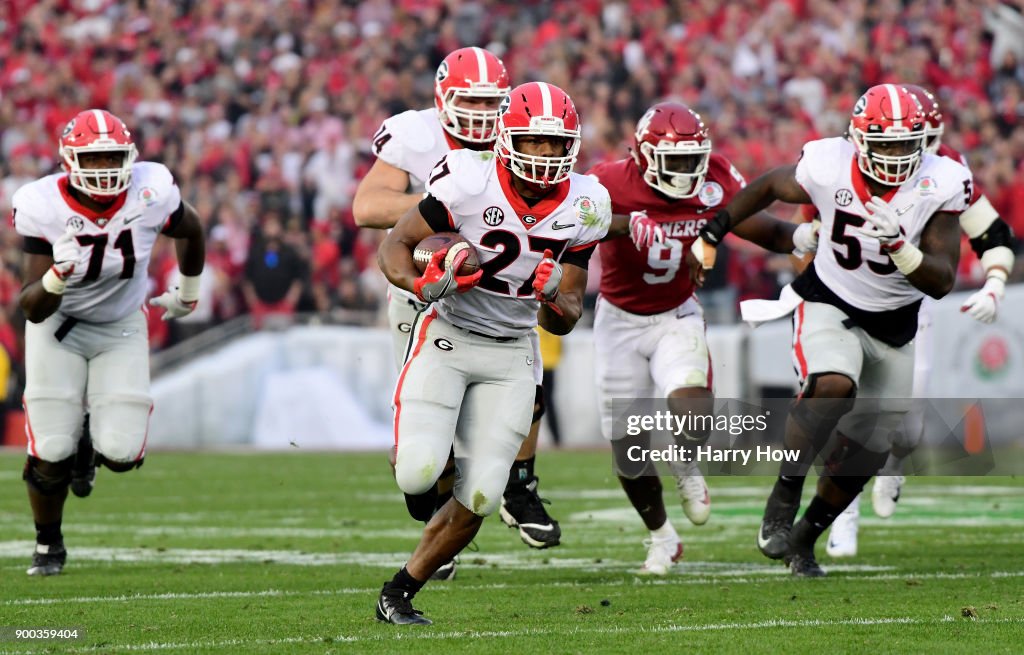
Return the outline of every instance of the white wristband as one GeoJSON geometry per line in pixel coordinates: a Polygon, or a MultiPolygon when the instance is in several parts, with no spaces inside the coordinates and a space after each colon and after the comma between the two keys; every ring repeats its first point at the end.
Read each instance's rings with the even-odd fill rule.
{"type": "Polygon", "coordinates": [[[1000,270],[989,272],[989,276],[984,284],[983,289],[992,294],[998,299],[1001,300],[1005,294],[1005,273],[1000,270]],[[996,277],[996,273],[1001,275],[1004,277],[996,277]]]}
{"type": "Polygon", "coordinates": [[[66,281],[61,279],[51,267],[41,278],[41,283],[45,291],[54,295],[63,295],[67,285],[66,281]]]}
{"type": "Polygon", "coordinates": [[[897,267],[898,270],[906,276],[912,274],[920,265],[923,259],[923,254],[919,248],[907,241],[898,250],[889,253],[890,258],[897,267]]]}
{"type": "Polygon", "coordinates": [[[181,301],[187,303],[195,302],[199,299],[200,283],[201,275],[191,276],[181,275],[179,285],[178,296],[181,301]]]}

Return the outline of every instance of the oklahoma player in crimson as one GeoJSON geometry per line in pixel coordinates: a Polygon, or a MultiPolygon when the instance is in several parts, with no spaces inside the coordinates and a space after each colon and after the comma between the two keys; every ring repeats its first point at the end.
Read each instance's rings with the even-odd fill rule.
{"type": "MultiPolygon", "coordinates": [[[[626,455],[633,446],[649,447],[650,435],[634,437],[615,433],[612,406],[614,399],[667,397],[670,409],[682,416],[689,410],[706,415],[713,409],[711,361],[706,342],[703,311],[694,294],[694,287],[682,258],[715,208],[725,205],[746,182],[725,157],[712,153],[711,136],[698,115],[681,103],[665,102],[652,106],[639,121],[635,132],[633,157],[597,165],[589,172],[609,189],[615,220],[611,234],[622,233],[626,215],[631,238],[611,238],[600,245],[602,272],[594,329],[603,436],[612,441],[614,462],[624,491],[652,535],[642,573],[663,575],[682,554],[682,541],[667,518],[660,479],[653,470],[630,461],[626,455]]],[[[808,224],[797,227],[768,217],[760,217],[745,225],[739,235],[776,252],[811,251],[817,246],[815,228],[808,224]]],[[[671,464],[685,513],[695,525],[707,522],[711,505],[707,486],[696,464],[671,464]]],[[[684,435],[688,446],[703,444],[710,436],[706,431],[684,435]]]]}
{"type": "Polygon", "coordinates": [[[66,557],[61,530],[63,509],[74,474],[79,478],[76,495],[88,495],[98,463],[115,472],[126,472],[142,465],[152,401],[149,392],[148,334],[143,305],[148,288],[147,271],[153,244],[161,234],[176,239],[181,284],[149,302],[165,309],[164,320],[189,315],[196,306],[205,251],[203,231],[195,210],[184,202],[168,168],[155,162],[136,162],[137,150],[123,121],[106,111],[94,109],[81,112],[67,124],[60,141],[59,154],[65,173],[47,176],[22,187],[12,196],[15,230],[24,237],[24,284],[18,301],[26,317],[26,385],[24,396],[28,437],[28,457],[24,472],[37,535],[30,575],[53,575],[62,572],[66,557]],[[87,410],[89,430],[83,435],[83,419],[87,410]]]}
{"type": "Polygon", "coordinates": [[[395,393],[396,481],[405,494],[420,494],[432,487],[441,474],[453,445],[457,469],[453,497],[432,517],[408,562],[382,589],[376,609],[377,619],[395,624],[430,624],[410,603],[431,575],[471,541],[485,517],[499,509],[509,470],[530,429],[535,393],[533,335],[538,322],[551,333],[568,334],[581,315],[589,258],[612,222],[608,191],[592,178],[572,173],[580,145],[580,122],[569,95],[553,85],[534,82],[515,87],[501,104],[495,152],[456,150],[445,155],[428,177],[427,195],[403,216],[379,249],[378,260],[388,280],[432,305],[415,320],[408,354],[395,393]],[[438,249],[422,275],[413,263],[413,250],[427,235],[454,230],[474,246],[480,259],[480,270],[471,275],[456,275],[468,252],[461,252],[441,271],[448,248],[438,249]]]}

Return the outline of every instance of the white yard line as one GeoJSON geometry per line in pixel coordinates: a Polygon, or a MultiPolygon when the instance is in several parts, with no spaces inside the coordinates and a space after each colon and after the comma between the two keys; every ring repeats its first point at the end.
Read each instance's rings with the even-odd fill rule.
{"type": "MultiPolygon", "coordinates": [[[[137,594],[108,596],[23,598],[4,601],[0,606],[21,606],[110,603],[149,601],[166,601],[268,597],[373,595],[379,593],[379,587],[353,587],[324,590],[299,591],[271,589],[251,591],[218,591],[186,593],[137,594]]],[[[716,576],[704,574],[698,576],[676,575],[657,579],[637,578],[632,581],[632,586],[650,586],[655,587],[718,584],[759,584],[774,580],[790,580],[785,568],[778,566],[762,577],[756,577],[761,572],[747,571],[746,575],[755,577],[716,576]]],[[[1000,579],[1024,577],[1024,570],[984,573],[898,573],[890,572],[859,575],[852,579],[868,582],[879,581],[944,579],[955,580],[978,579],[1000,579]]],[[[620,579],[615,580],[575,582],[546,582],[544,587],[569,588],[587,588],[620,587],[631,583],[620,579]]],[[[492,583],[494,584],[457,585],[459,592],[523,589],[536,589],[536,583],[492,583]]],[[[857,573],[854,567],[848,565],[844,573],[857,573]]],[[[840,572],[844,567],[828,567],[835,572],[840,572]]]]}

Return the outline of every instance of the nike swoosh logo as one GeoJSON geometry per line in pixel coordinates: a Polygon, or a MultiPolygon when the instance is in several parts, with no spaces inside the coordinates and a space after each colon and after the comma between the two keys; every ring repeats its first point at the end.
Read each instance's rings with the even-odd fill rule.
{"type": "Polygon", "coordinates": [[[553,230],[558,230],[567,229],[575,226],[575,224],[561,224],[556,221],[551,226],[553,230]]]}
{"type": "Polygon", "coordinates": [[[912,208],[914,207],[914,203],[909,205],[901,209],[897,209],[895,213],[898,215],[896,216],[902,216],[912,208]]]}
{"type": "Polygon", "coordinates": [[[141,217],[142,215],[143,214],[138,214],[133,216],[125,218],[123,222],[126,225],[141,217]]]}
{"type": "Polygon", "coordinates": [[[121,333],[122,338],[123,337],[128,337],[133,335],[137,333],[139,331],[137,330],[131,330],[123,329],[121,333]]]}
{"type": "Polygon", "coordinates": [[[769,544],[770,540],[763,538],[762,533],[763,528],[759,528],[757,539],[758,544],[761,549],[765,548],[769,544]]]}

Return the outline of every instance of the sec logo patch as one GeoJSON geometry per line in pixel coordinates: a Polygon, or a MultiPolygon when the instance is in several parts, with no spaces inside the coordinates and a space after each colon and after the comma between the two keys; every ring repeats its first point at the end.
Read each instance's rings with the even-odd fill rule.
{"type": "Polygon", "coordinates": [[[491,206],[484,210],[483,215],[483,219],[486,224],[493,227],[501,224],[504,219],[504,214],[502,208],[495,206],[491,206]]]}

